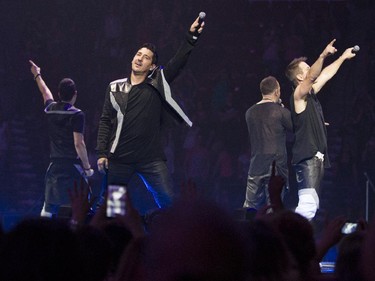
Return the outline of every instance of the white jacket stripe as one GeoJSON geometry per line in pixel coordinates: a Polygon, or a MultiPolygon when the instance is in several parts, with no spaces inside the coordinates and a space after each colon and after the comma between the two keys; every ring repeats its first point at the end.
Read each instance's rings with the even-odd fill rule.
{"type": "Polygon", "coordinates": [[[161,71],[163,84],[165,97],[168,104],[172,106],[172,107],[181,117],[191,128],[192,126],[192,122],[183,111],[181,108],[172,97],[171,94],[171,90],[169,85],[164,76],[163,69],[161,71]]]}
{"type": "Polygon", "coordinates": [[[124,119],[124,115],[122,113],[120,109],[120,107],[116,101],[112,92],[111,91],[110,96],[111,103],[113,107],[117,112],[117,126],[115,136],[115,138],[112,144],[110,151],[112,153],[114,153],[119,141],[119,139],[121,132],[124,119]]]}

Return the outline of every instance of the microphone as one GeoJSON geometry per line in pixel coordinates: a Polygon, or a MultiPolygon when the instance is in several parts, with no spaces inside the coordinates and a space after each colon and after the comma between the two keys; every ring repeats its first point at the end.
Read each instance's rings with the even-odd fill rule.
{"type": "Polygon", "coordinates": [[[352,48],[351,52],[353,53],[357,53],[360,49],[361,48],[357,45],[356,45],[352,48]]]}
{"type": "Polygon", "coordinates": [[[197,27],[196,27],[193,35],[193,39],[195,39],[196,40],[200,34],[199,32],[198,34],[198,31],[201,26],[203,22],[205,17],[206,17],[206,13],[204,12],[200,12],[199,15],[198,23],[197,27]]]}
{"type": "Polygon", "coordinates": [[[198,30],[201,26],[202,22],[203,22],[205,17],[206,17],[206,13],[204,12],[200,12],[199,14],[198,25],[196,29],[198,30]]]}

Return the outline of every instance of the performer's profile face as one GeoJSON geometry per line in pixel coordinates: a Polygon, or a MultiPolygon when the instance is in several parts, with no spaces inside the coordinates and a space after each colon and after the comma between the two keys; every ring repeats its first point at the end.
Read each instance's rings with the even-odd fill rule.
{"type": "Polygon", "coordinates": [[[137,51],[132,61],[132,70],[139,73],[143,72],[147,72],[153,69],[155,66],[152,62],[153,56],[153,52],[150,50],[146,48],[142,48],[137,51]]]}
{"type": "Polygon", "coordinates": [[[301,80],[304,80],[306,78],[307,74],[310,69],[310,67],[306,62],[302,61],[303,62],[300,62],[299,66],[301,73],[301,80]]]}

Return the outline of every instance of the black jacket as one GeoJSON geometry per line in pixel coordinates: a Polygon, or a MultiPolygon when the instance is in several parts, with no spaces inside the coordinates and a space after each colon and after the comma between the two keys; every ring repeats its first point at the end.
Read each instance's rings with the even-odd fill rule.
{"type": "MultiPolygon", "coordinates": [[[[198,39],[188,32],[184,41],[174,56],[164,68],[160,66],[154,69],[151,74],[147,77],[146,82],[157,90],[162,98],[163,103],[162,120],[172,119],[180,123],[185,123],[189,126],[192,126],[192,122],[173,98],[169,84],[178,76],[181,70],[187,62],[188,58],[198,39]]],[[[126,100],[123,99],[124,95],[118,93],[124,93],[128,78],[123,78],[110,83],[107,89],[103,110],[99,123],[97,143],[96,149],[98,158],[107,157],[116,150],[117,145],[121,132],[122,124],[126,110],[126,100]]]]}

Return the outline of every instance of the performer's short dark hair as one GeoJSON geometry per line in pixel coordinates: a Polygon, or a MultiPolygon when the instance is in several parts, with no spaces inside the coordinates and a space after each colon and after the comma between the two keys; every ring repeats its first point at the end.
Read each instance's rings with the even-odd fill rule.
{"type": "Polygon", "coordinates": [[[262,94],[262,95],[266,95],[270,94],[276,90],[279,86],[279,84],[276,78],[272,76],[268,76],[261,81],[260,86],[260,90],[262,94]]]}
{"type": "Polygon", "coordinates": [[[307,58],[305,57],[300,57],[292,60],[289,64],[286,69],[285,74],[288,79],[295,84],[296,84],[296,77],[300,72],[299,66],[300,62],[303,62],[307,60],[307,58]]]}
{"type": "Polygon", "coordinates": [[[76,86],[73,80],[69,78],[65,78],[61,80],[58,87],[59,96],[62,101],[70,101],[76,93],[76,86]]]}

